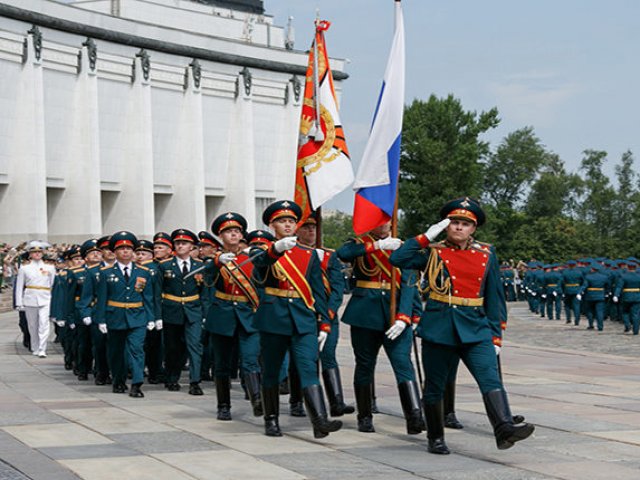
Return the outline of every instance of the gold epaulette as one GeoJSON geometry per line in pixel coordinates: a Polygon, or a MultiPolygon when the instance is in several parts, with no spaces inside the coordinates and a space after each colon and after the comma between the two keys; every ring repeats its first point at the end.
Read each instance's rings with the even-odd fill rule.
{"type": "Polygon", "coordinates": [[[75,273],[80,272],[84,270],[84,266],[80,267],[71,268],[71,271],[75,273]]]}
{"type": "Polygon", "coordinates": [[[160,263],[162,264],[168,262],[172,261],[174,257],[169,257],[171,258],[164,259],[159,262],[160,263]]]}
{"type": "Polygon", "coordinates": [[[103,266],[99,269],[102,271],[107,270],[113,268],[113,265],[109,266],[103,266]]]}
{"type": "Polygon", "coordinates": [[[335,251],[336,250],[326,247],[321,247],[321,249],[327,252],[334,253],[335,251]]]}
{"type": "Polygon", "coordinates": [[[137,267],[141,269],[146,271],[150,271],[151,270],[147,267],[142,265],[137,265],[137,267]]]}
{"type": "Polygon", "coordinates": [[[61,270],[56,274],[59,276],[66,276],[68,272],[65,270],[61,270]]]}

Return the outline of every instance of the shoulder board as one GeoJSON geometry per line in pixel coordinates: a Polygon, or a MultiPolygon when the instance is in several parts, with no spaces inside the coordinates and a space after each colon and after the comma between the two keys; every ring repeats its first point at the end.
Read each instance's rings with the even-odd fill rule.
{"type": "Polygon", "coordinates": [[[303,245],[297,242],[296,247],[300,248],[304,250],[315,250],[315,248],[309,247],[305,245],[303,245]]]}
{"type": "Polygon", "coordinates": [[[159,263],[163,264],[169,262],[173,260],[173,257],[169,258],[168,258],[160,261],[159,263]]]}
{"type": "Polygon", "coordinates": [[[321,247],[321,249],[327,252],[331,253],[335,252],[335,250],[327,247],[321,247]]]}
{"type": "Polygon", "coordinates": [[[113,266],[103,266],[99,269],[102,271],[107,270],[113,268],[113,266]]]}
{"type": "Polygon", "coordinates": [[[100,265],[98,264],[95,265],[91,267],[87,267],[88,269],[88,270],[92,271],[98,269],[99,269],[100,265]]]}
{"type": "Polygon", "coordinates": [[[76,267],[71,269],[72,272],[77,273],[85,270],[84,266],[80,267],[76,267]]]}
{"type": "Polygon", "coordinates": [[[194,264],[199,265],[203,263],[203,261],[198,259],[192,259],[192,261],[194,264]]]}
{"type": "Polygon", "coordinates": [[[436,242],[430,243],[428,247],[431,248],[443,248],[445,245],[444,241],[439,241],[441,242],[436,242]]]}
{"type": "Polygon", "coordinates": [[[147,271],[151,270],[147,267],[142,265],[137,265],[137,267],[143,270],[147,271]]]}
{"type": "Polygon", "coordinates": [[[62,270],[57,273],[58,276],[66,276],[68,272],[66,270],[62,270]]]}
{"type": "Polygon", "coordinates": [[[140,265],[145,265],[145,266],[153,263],[154,261],[152,258],[151,260],[147,260],[139,264],[140,265]]]}
{"type": "Polygon", "coordinates": [[[492,247],[492,244],[484,242],[481,242],[476,240],[475,242],[474,240],[474,244],[477,244],[484,247],[492,247]]]}
{"type": "Polygon", "coordinates": [[[478,250],[485,252],[490,252],[492,247],[492,245],[488,243],[478,242],[479,241],[475,241],[471,244],[470,248],[478,250]]]}

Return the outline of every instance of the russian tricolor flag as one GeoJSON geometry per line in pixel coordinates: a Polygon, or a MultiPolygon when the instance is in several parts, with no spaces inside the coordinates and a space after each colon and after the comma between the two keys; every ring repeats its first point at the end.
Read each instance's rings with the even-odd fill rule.
{"type": "Polygon", "coordinates": [[[395,32],[391,50],[367,145],[357,173],[353,188],[356,190],[353,221],[354,232],[358,235],[365,233],[389,221],[393,217],[398,182],[404,102],[405,83],[404,79],[405,65],[404,30],[401,1],[395,0],[395,32]]]}

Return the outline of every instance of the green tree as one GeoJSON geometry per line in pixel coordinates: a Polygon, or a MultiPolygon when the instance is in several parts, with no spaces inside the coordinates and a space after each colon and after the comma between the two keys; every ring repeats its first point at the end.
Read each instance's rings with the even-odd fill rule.
{"type": "Polygon", "coordinates": [[[545,217],[558,217],[565,216],[573,218],[578,207],[580,197],[583,193],[583,180],[577,175],[567,173],[561,159],[555,154],[549,154],[538,178],[531,188],[525,206],[525,212],[533,219],[545,217]]]}
{"type": "Polygon", "coordinates": [[[529,187],[534,181],[538,173],[547,162],[549,155],[545,150],[540,141],[535,135],[532,127],[525,127],[511,133],[504,138],[494,154],[490,155],[484,169],[484,197],[499,210],[515,210],[518,206],[529,187]]]}
{"type": "Polygon", "coordinates": [[[342,245],[346,240],[354,235],[352,227],[352,215],[341,212],[332,212],[329,214],[323,214],[322,221],[322,231],[323,245],[329,248],[336,249],[342,245]]]}
{"type": "Polygon", "coordinates": [[[634,255],[637,251],[637,239],[640,232],[640,222],[638,214],[640,211],[640,194],[636,182],[638,176],[634,168],[634,159],[631,151],[627,151],[622,155],[620,163],[615,167],[616,179],[618,187],[616,193],[614,203],[614,227],[616,230],[615,247],[618,252],[618,256],[625,256],[634,255]]]}
{"type": "Polygon", "coordinates": [[[480,140],[480,135],[488,130],[497,126],[499,122],[497,108],[479,113],[465,111],[459,100],[450,95],[443,99],[431,95],[428,101],[414,100],[411,105],[405,108],[402,149],[400,167],[400,191],[399,204],[402,211],[401,231],[404,236],[413,236],[438,219],[438,211],[447,200],[461,196],[479,196],[482,186],[482,161],[489,153],[489,143],[480,140]]]}

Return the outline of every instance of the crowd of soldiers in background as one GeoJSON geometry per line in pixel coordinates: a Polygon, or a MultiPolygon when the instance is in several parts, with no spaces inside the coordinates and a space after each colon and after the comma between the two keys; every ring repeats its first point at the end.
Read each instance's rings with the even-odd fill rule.
{"type": "Polygon", "coordinates": [[[564,323],[578,326],[583,315],[588,322],[587,329],[602,331],[604,327],[604,321],[608,319],[623,324],[625,333],[631,332],[636,336],[640,330],[640,260],[634,257],[624,259],[584,258],[563,263],[545,264],[534,260],[527,263],[521,262],[514,268],[508,263],[502,264],[501,273],[507,301],[527,301],[531,312],[552,320],[560,320],[564,309],[564,323]]]}

